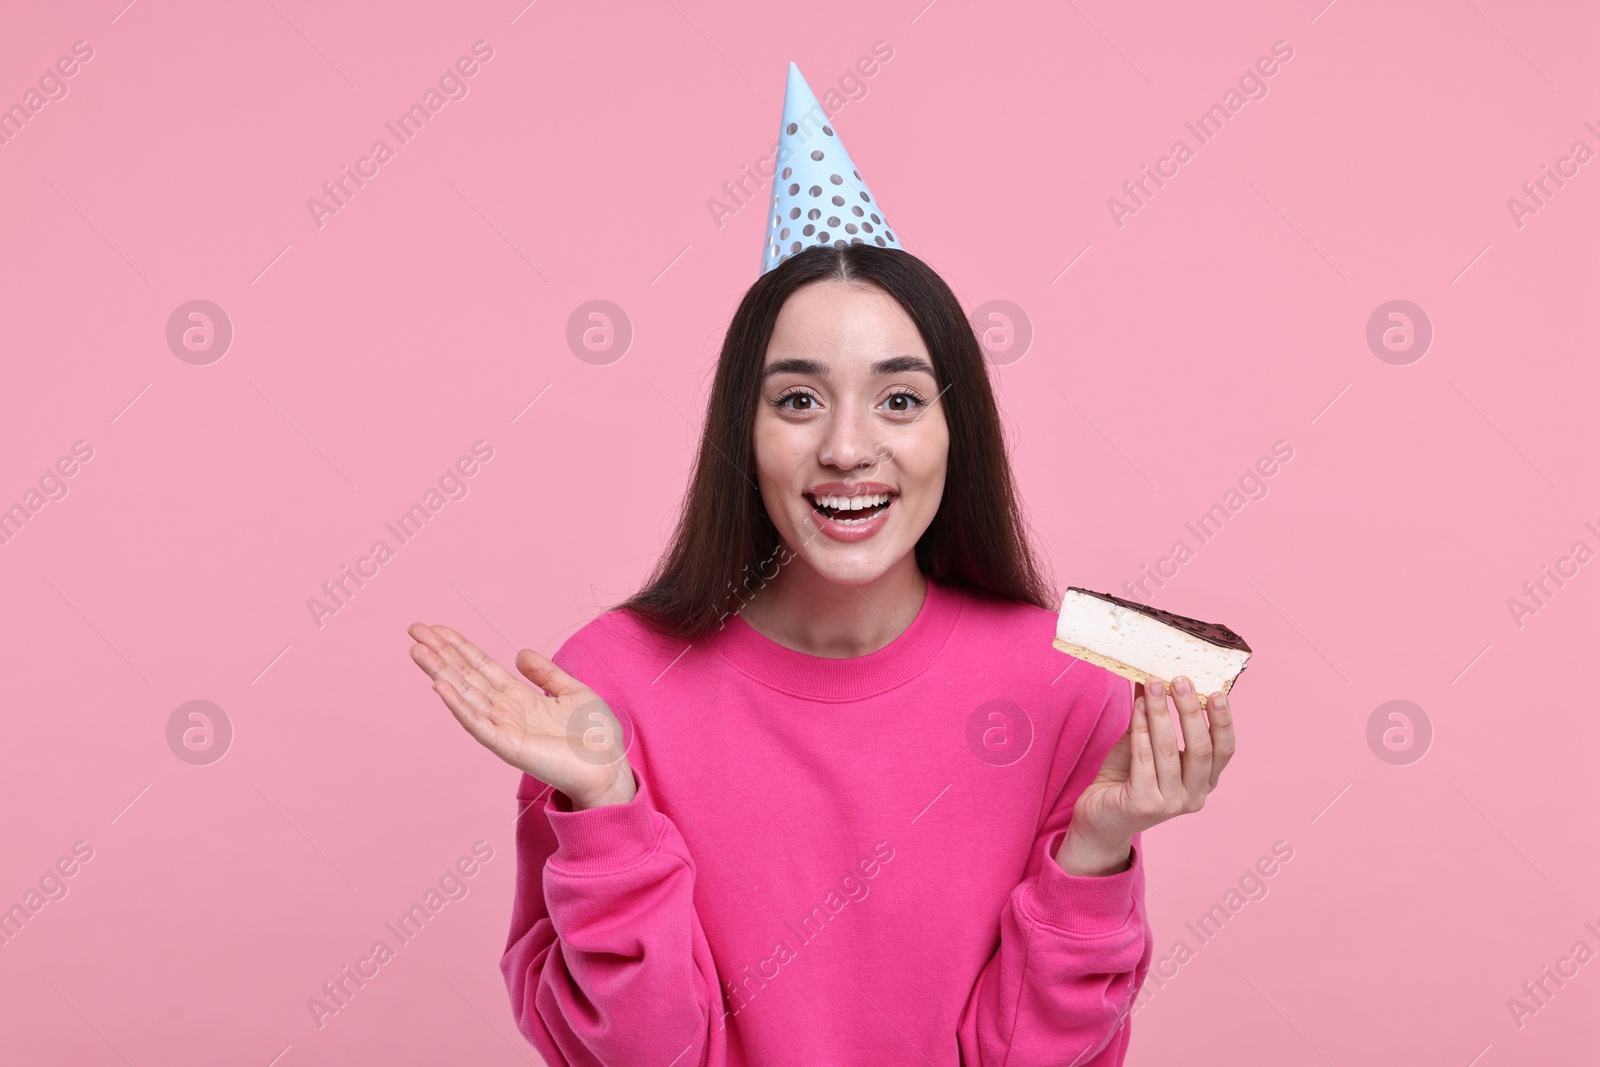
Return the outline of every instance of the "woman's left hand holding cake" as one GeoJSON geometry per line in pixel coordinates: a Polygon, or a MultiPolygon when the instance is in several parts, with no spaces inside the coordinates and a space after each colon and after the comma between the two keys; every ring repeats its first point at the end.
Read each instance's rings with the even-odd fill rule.
{"type": "Polygon", "coordinates": [[[1106,756],[1098,775],[1075,802],[1073,818],[1055,858],[1069,875],[1105,876],[1127,869],[1133,835],[1176,816],[1200,810],[1235,751],[1232,709],[1222,692],[1208,695],[1209,721],[1189,680],[1180,674],[1169,687],[1163,679],[1152,677],[1148,684],[1137,684],[1129,728],[1106,756]],[[1176,704],[1183,740],[1182,751],[1168,711],[1168,691],[1176,704]]]}

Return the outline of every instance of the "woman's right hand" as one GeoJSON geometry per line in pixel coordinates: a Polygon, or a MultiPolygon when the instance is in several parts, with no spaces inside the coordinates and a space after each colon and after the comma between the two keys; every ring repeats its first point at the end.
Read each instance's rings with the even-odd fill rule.
{"type": "Polygon", "coordinates": [[[417,643],[410,650],[411,658],[433,681],[433,688],[465,730],[501,759],[566,795],[575,810],[630,801],[637,790],[624,749],[620,723],[598,694],[543,656],[526,648],[517,653],[516,666],[533,685],[526,684],[453,629],[414,622],[407,631],[417,643]]]}

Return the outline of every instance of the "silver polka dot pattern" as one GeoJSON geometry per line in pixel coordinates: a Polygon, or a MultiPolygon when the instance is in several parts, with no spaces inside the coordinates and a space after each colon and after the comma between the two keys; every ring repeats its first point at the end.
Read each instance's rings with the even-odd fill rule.
{"type": "Polygon", "coordinates": [[[882,218],[882,211],[849,155],[848,150],[798,70],[791,63],[781,123],[776,174],[773,186],[772,220],[763,243],[763,273],[814,244],[842,248],[850,244],[863,243],[898,249],[902,246],[882,218]]]}

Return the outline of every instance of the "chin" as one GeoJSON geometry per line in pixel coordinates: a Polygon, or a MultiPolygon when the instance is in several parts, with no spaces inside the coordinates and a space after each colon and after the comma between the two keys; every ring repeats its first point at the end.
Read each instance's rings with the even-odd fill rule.
{"type": "Polygon", "coordinates": [[[852,586],[864,586],[869,585],[886,575],[900,556],[892,560],[881,559],[875,552],[871,558],[840,559],[828,552],[815,554],[805,553],[805,560],[819,576],[836,584],[852,586]]]}
{"type": "Polygon", "coordinates": [[[915,539],[902,543],[903,538],[895,537],[892,528],[884,528],[868,539],[852,543],[834,540],[811,525],[797,522],[791,533],[790,545],[817,575],[836,584],[854,586],[867,586],[882,578],[915,549],[915,539]]]}

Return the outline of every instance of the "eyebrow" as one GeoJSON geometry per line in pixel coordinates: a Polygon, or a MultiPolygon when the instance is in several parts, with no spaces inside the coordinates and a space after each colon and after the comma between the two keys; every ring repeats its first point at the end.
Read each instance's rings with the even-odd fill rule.
{"type": "MultiPolygon", "coordinates": [[[[872,363],[870,370],[875,377],[907,372],[923,372],[936,378],[933,367],[926,359],[912,355],[899,355],[872,363]]],[[[816,360],[800,358],[787,358],[774,361],[763,369],[763,379],[779,374],[789,373],[825,377],[830,373],[827,364],[816,360]]]]}

